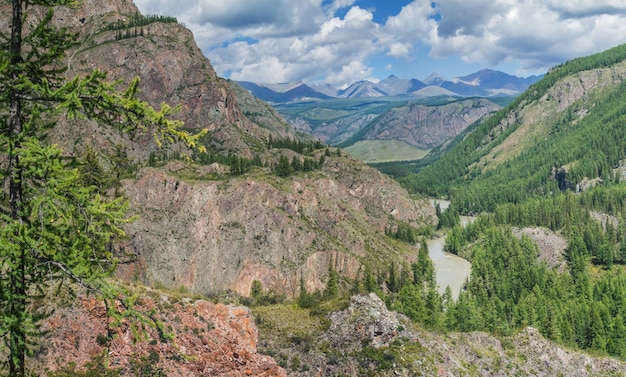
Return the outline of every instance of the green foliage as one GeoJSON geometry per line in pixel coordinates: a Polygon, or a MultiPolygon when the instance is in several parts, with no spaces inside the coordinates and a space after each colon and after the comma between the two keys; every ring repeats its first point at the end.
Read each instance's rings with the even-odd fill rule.
{"type": "Polygon", "coordinates": [[[435,280],[435,272],[434,267],[432,261],[429,256],[428,248],[425,240],[421,240],[420,246],[418,254],[418,258],[417,262],[413,263],[411,267],[413,274],[413,284],[420,285],[430,285],[434,284],[435,280]]]}
{"type": "Polygon", "coordinates": [[[288,177],[292,172],[292,168],[288,158],[284,155],[280,155],[278,162],[275,168],[274,169],[275,174],[279,176],[280,177],[288,177]]]}
{"type": "Polygon", "coordinates": [[[243,303],[248,306],[263,306],[274,305],[282,303],[285,301],[285,296],[276,292],[276,291],[271,289],[266,292],[263,288],[262,282],[256,279],[252,281],[250,297],[243,299],[243,303]]]}
{"type": "Polygon", "coordinates": [[[336,298],[339,293],[339,276],[333,266],[333,261],[331,260],[329,264],[328,279],[326,284],[326,288],[324,292],[324,297],[328,299],[336,298]]]}
{"type": "MultiPolygon", "coordinates": [[[[76,5],[74,1],[65,0],[32,2],[12,0],[12,34],[0,36],[0,123],[6,126],[0,129],[0,156],[6,165],[0,177],[3,184],[0,200],[0,342],[6,349],[6,369],[11,376],[26,376],[26,357],[39,331],[39,322],[47,313],[34,313],[31,304],[35,298],[41,299],[50,284],[73,281],[100,295],[105,295],[110,291],[103,280],[115,267],[117,259],[112,251],[111,242],[124,236],[121,225],[129,221],[125,214],[129,203],[121,198],[108,198],[100,193],[107,182],[97,176],[101,171],[94,152],[86,151],[85,164],[79,169],[64,165],[60,148],[45,144],[47,130],[64,117],[77,120],[92,119],[129,134],[152,132],[157,143],[180,141],[194,148],[200,135],[192,136],[180,130],[181,123],[168,118],[176,109],[163,104],[158,111],[137,98],[138,80],[132,81],[126,90],[119,90],[120,82],[109,83],[105,73],[96,71],[66,81],[62,61],[77,39],[76,35],[52,25],[53,9],[58,6],[76,5]],[[33,9],[30,5],[42,5],[44,12],[33,9]],[[30,23],[27,28],[21,23],[28,17],[30,23]],[[37,14],[43,14],[38,23],[34,21],[37,14]]],[[[123,178],[126,160],[122,147],[113,157],[115,178],[123,178]]]]}
{"type": "Polygon", "coordinates": [[[388,236],[407,243],[414,245],[417,241],[418,234],[418,230],[414,228],[410,225],[404,222],[396,220],[385,228],[385,234],[388,236]]]}
{"type": "Polygon", "coordinates": [[[116,40],[120,40],[145,35],[144,27],[156,22],[165,23],[178,23],[177,19],[174,17],[158,15],[148,15],[144,16],[139,13],[135,13],[124,20],[119,19],[115,22],[108,24],[107,30],[116,31],[116,40]]]}
{"type": "Polygon", "coordinates": [[[280,148],[289,149],[299,154],[305,154],[324,148],[325,144],[318,140],[309,141],[305,141],[297,139],[285,138],[274,138],[271,134],[268,139],[267,144],[268,149],[276,148],[280,148]]]}
{"type": "Polygon", "coordinates": [[[76,366],[73,362],[57,371],[47,373],[48,377],[120,377],[120,369],[116,369],[108,368],[106,357],[106,351],[103,351],[103,353],[95,357],[80,370],[76,370],[76,366]]]}
{"type": "Polygon", "coordinates": [[[263,293],[263,289],[262,284],[260,281],[255,279],[252,283],[251,288],[251,297],[255,298],[256,299],[260,298],[263,293]]]}
{"type": "Polygon", "coordinates": [[[419,342],[412,342],[405,338],[401,338],[394,340],[388,347],[373,347],[367,340],[363,340],[361,349],[353,353],[359,364],[359,376],[376,376],[386,374],[390,371],[400,369],[406,369],[409,375],[437,375],[437,369],[434,365],[433,360],[424,357],[425,351],[419,342]]]}
{"type": "Polygon", "coordinates": [[[438,219],[438,226],[437,224],[438,229],[445,228],[452,228],[460,224],[460,220],[459,213],[455,206],[451,205],[449,208],[444,211],[440,210],[436,211],[438,219]]]}
{"type": "Polygon", "coordinates": [[[575,235],[568,245],[569,272],[561,273],[551,270],[537,260],[537,248],[528,238],[519,239],[513,236],[507,228],[492,226],[482,228],[478,243],[472,249],[472,271],[466,290],[461,293],[456,303],[449,305],[446,314],[446,325],[448,329],[459,331],[488,331],[498,334],[505,334],[525,326],[536,327],[549,339],[574,347],[599,351],[623,357],[626,344],[623,322],[626,299],[626,279],[621,273],[608,271],[594,278],[585,262],[587,251],[581,236],[575,235]]]}
{"type": "Polygon", "coordinates": [[[158,353],[152,351],[146,356],[132,358],[130,362],[131,368],[132,373],[137,377],[167,377],[167,371],[163,368],[158,366],[158,362],[160,361],[160,357],[158,353]]]}

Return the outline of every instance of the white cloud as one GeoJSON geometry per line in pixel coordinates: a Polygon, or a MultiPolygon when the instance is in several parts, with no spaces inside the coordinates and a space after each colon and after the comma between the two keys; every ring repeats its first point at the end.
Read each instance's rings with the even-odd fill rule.
{"type": "MultiPolygon", "coordinates": [[[[431,55],[438,57],[445,57],[456,54],[460,55],[466,62],[478,62],[494,66],[501,62],[514,60],[518,61],[521,69],[527,71],[540,71],[572,58],[589,54],[609,48],[617,44],[626,42],[626,14],[610,14],[589,15],[607,7],[611,1],[590,2],[579,0],[499,0],[486,2],[482,0],[451,0],[445,2],[445,6],[436,5],[441,15],[441,21],[430,42],[432,46],[431,55]],[[565,11],[573,9],[570,3],[581,5],[579,11],[586,15],[579,17],[564,17],[565,11]],[[453,11],[449,7],[458,1],[464,12],[470,12],[467,17],[462,17],[458,9],[453,11]],[[485,14],[479,15],[471,11],[473,7],[484,10],[485,14]]],[[[613,1],[625,9],[626,5],[613,1]]]]}
{"type": "Polygon", "coordinates": [[[231,79],[263,82],[287,82],[304,80],[313,81],[323,76],[331,83],[342,85],[341,79],[351,81],[371,78],[372,69],[364,61],[374,52],[376,45],[372,43],[377,29],[371,13],[354,5],[347,12],[343,18],[333,17],[325,20],[319,24],[316,33],[297,36],[288,36],[262,39],[258,43],[236,42],[224,47],[220,46],[207,50],[217,72],[231,70],[231,79]]]}
{"type": "Polygon", "coordinates": [[[355,80],[356,77],[360,80],[368,80],[373,82],[377,82],[377,79],[372,77],[373,68],[367,66],[360,61],[353,61],[341,67],[341,72],[333,72],[327,76],[326,82],[337,87],[344,89],[351,83],[358,80],[355,80]]]}
{"type": "MultiPolygon", "coordinates": [[[[416,51],[423,51],[423,46],[430,46],[430,56],[439,59],[455,56],[467,62],[493,67],[504,62],[515,62],[525,72],[536,73],[569,59],[597,52],[626,41],[626,0],[415,0],[398,9],[383,24],[375,22],[374,9],[361,9],[357,0],[231,0],[227,2],[212,0],[134,0],[143,13],[173,15],[193,31],[199,45],[211,60],[219,75],[230,74],[231,79],[273,82],[304,81],[310,82],[322,79],[340,85],[373,77],[372,58],[378,55],[387,55],[384,65],[393,63],[393,59],[416,61],[416,51]]],[[[388,7],[395,2],[388,2],[378,8],[388,7]]]]}
{"type": "Polygon", "coordinates": [[[429,39],[433,29],[436,27],[436,23],[432,18],[435,13],[430,0],[416,0],[402,8],[398,15],[389,17],[385,23],[380,41],[386,48],[388,55],[395,57],[401,57],[408,56],[416,44],[429,39]]]}

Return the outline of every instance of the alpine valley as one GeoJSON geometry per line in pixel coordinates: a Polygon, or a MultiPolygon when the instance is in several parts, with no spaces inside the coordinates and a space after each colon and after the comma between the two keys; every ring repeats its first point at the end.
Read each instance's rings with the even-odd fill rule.
{"type": "MultiPolygon", "coordinates": [[[[85,184],[95,186],[101,196],[127,199],[132,219],[123,226],[125,239],[107,246],[120,262],[107,283],[112,295],[56,281],[37,294],[31,310],[41,318],[42,334],[32,338],[27,368],[35,376],[617,376],[626,374],[626,46],[556,66],[543,77],[479,90],[467,83],[500,79],[499,72],[483,71],[454,82],[433,78],[421,90],[418,82],[390,77],[384,94],[366,107],[376,110],[340,115],[345,109],[338,105],[326,116],[342,123],[333,129],[322,122],[294,127],[269,104],[252,95],[246,86],[218,77],[189,30],[171,17],[141,15],[130,0],[84,0],[76,8],[54,7],[51,24],[80,33],[76,45],[59,61],[51,62],[68,79],[86,76],[96,68],[126,86],[133,78],[140,77],[139,98],[155,107],[164,102],[178,107],[174,119],[184,122],[185,131],[199,136],[195,149],[175,141],[158,144],[150,130],[129,135],[81,117],[64,117],[46,131],[45,142],[61,147],[66,168],[76,170],[85,184]],[[440,295],[426,241],[446,236],[446,249],[472,262],[471,276],[458,296],[447,290],[440,295]],[[336,146],[369,139],[399,140],[430,153],[425,158],[377,165],[377,170],[336,146]],[[444,96],[398,99],[408,91],[425,90],[429,85],[445,90],[444,96]],[[474,97],[511,89],[507,100],[474,97]],[[431,204],[431,197],[451,201],[448,210],[431,204]],[[459,215],[473,216],[463,227],[459,215]]],[[[11,34],[11,1],[0,0],[0,38],[11,34]]],[[[48,5],[30,6],[24,16],[28,26],[46,18],[48,5]]],[[[324,92],[324,101],[364,101],[352,94],[324,92]]],[[[8,337],[1,335],[0,357],[5,358],[8,337]]],[[[5,184],[0,198],[2,209],[9,206],[5,184]]],[[[0,157],[3,172],[7,169],[7,157],[0,157]]],[[[9,112],[6,102],[0,102],[2,114],[9,112]]]]}
{"type": "Polygon", "coordinates": [[[293,128],[314,136],[326,143],[344,148],[353,156],[369,162],[380,162],[398,160],[410,160],[420,158],[432,148],[441,145],[455,136],[471,124],[496,111],[511,101],[541,77],[537,76],[521,78],[496,71],[486,69],[463,77],[448,79],[434,73],[423,81],[415,79],[401,79],[393,75],[379,82],[359,81],[340,91],[326,84],[310,86],[303,83],[275,84],[237,82],[257,97],[271,103],[293,128]]]}

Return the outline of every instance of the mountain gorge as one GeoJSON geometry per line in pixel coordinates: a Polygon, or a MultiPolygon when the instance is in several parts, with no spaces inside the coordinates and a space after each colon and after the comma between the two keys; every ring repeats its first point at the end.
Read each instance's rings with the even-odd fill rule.
{"type": "Polygon", "coordinates": [[[603,352],[621,358],[625,356],[624,313],[618,308],[626,298],[624,279],[626,251],[624,159],[626,144],[624,137],[626,45],[620,45],[599,54],[578,58],[555,67],[505,109],[461,134],[445,147],[435,151],[424,161],[395,165],[394,172],[410,191],[450,197],[452,211],[477,215],[479,219],[464,228],[451,222],[445,249],[472,260],[472,274],[456,305],[448,311],[456,329],[496,332],[531,325],[540,329],[547,338],[572,347],[603,352]],[[565,262],[566,268],[554,270],[549,263],[537,261],[537,257],[544,254],[530,238],[522,236],[520,241],[512,236],[521,230],[527,234],[538,233],[561,235],[567,246],[555,256],[565,262]]]}
{"type": "MultiPolygon", "coordinates": [[[[436,220],[433,208],[427,200],[414,200],[396,182],[340,151],[293,130],[273,109],[229,81],[218,77],[195,43],[190,31],[171,18],[141,15],[131,2],[121,1],[83,1],[78,8],[56,8],[51,23],[79,32],[79,39],[62,64],[65,77],[83,76],[95,69],[107,72],[109,80],[121,80],[120,88],[139,76],[140,98],[156,107],[165,102],[179,108],[174,118],[183,122],[185,129],[192,134],[206,130],[199,142],[207,151],[191,150],[176,142],[160,146],[150,131],[126,134],[81,118],[63,118],[45,136],[64,151],[66,161],[97,186],[103,195],[123,195],[129,199],[130,213],[137,218],[125,226],[126,239],[112,247],[123,260],[116,272],[116,278],[207,297],[227,293],[249,297],[254,283],[281,299],[296,297],[301,285],[312,293],[325,288],[330,275],[336,273],[343,290],[367,266],[411,263],[415,258],[416,247],[387,236],[385,231],[400,226],[429,228],[436,220]]],[[[170,341],[156,319],[137,319],[156,326],[162,339],[135,349],[136,357],[154,354],[162,360],[170,374],[185,357],[195,357],[175,347],[153,347],[170,341]]],[[[90,333],[76,338],[75,347],[86,347],[91,358],[108,347],[131,347],[133,342],[121,344],[102,339],[99,347],[88,347],[99,336],[122,338],[139,336],[124,331],[137,325],[131,320],[117,333],[90,333]]],[[[75,311],[56,320],[54,327],[73,327],[65,321],[85,315],[79,304],[75,311]]],[[[27,19],[33,23],[45,16],[45,7],[28,7],[27,19]]],[[[8,29],[11,4],[3,0],[0,27],[8,29]]],[[[57,340],[53,339],[38,352],[38,357],[52,356],[57,340]]],[[[255,353],[255,344],[245,337],[230,340],[255,353]]],[[[273,361],[267,357],[269,375],[283,375],[282,368],[272,369],[273,361]]],[[[65,363],[86,361],[81,356],[66,355],[65,363]]],[[[238,367],[221,373],[243,373],[254,366],[238,367]]],[[[219,367],[215,360],[207,360],[204,371],[219,367]]],[[[118,365],[129,372],[131,358],[118,365]]],[[[118,308],[134,308],[122,299],[118,308]]],[[[144,311],[160,306],[152,301],[144,311]]],[[[225,327],[239,327],[226,319],[225,327]]],[[[101,313],[88,304],[88,312],[101,313]]],[[[185,337],[182,327],[175,334],[185,337]]],[[[261,362],[260,356],[246,359],[261,362]]],[[[186,344],[181,337],[176,344],[186,344]]],[[[232,352],[226,346],[221,352],[232,352]]]]}
{"type": "MultiPolygon", "coordinates": [[[[150,132],[127,135],[87,120],[62,118],[46,136],[64,150],[64,160],[86,177],[101,178],[100,195],[127,198],[133,220],[124,225],[125,239],[108,247],[121,258],[110,284],[116,288],[113,300],[103,302],[80,287],[49,287],[52,299],[33,302],[38,311],[55,313],[44,320],[45,333],[32,348],[33,371],[52,376],[103,375],[239,376],[378,375],[621,375],[626,369],[624,361],[604,356],[626,357],[626,332],[623,325],[626,284],[620,276],[625,259],[623,182],[613,171],[623,165],[624,144],[619,133],[624,107],[625,53],[621,50],[556,68],[504,109],[486,99],[437,97],[431,103],[375,104],[357,120],[345,116],[344,122],[361,124],[349,138],[407,138],[421,147],[436,147],[453,134],[462,134],[437,149],[439,160],[427,159],[423,165],[400,163],[399,182],[293,127],[275,110],[236,83],[219,77],[194,42],[192,33],[173,19],[140,15],[133,3],[125,0],[85,1],[77,8],[57,8],[53,22],[81,33],[79,41],[62,63],[67,79],[99,68],[125,84],[138,75],[141,99],[157,107],[163,102],[180,107],[175,116],[191,134],[206,131],[197,141],[207,152],[174,142],[159,146],[150,132]],[[472,277],[457,300],[438,293],[425,239],[448,234],[447,249],[473,261],[472,277]],[[564,272],[540,264],[538,245],[507,230],[512,225],[551,231],[568,239],[564,272]],[[607,191],[575,190],[584,177],[616,183],[607,191]],[[451,207],[443,213],[426,196],[451,198],[451,207]],[[485,214],[463,229],[458,213],[485,214]],[[529,170],[544,180],[518,182],[529,170]],[[441,135],[418,125],[439,124],[441,135]],[[579,350],[592,350],[601,356],[588,356],[579,350]],[[617,267],[607,263],[610,249],[617,267]]],[[[389,77],[385,93],[415,89],[421,84],[389,77]]],[[[8,1],[1,1],[0,28],[8,30],[8,1]]],[[[43,9],[35,7],[27,17],[42,18],[43,9]]],[[[467,77],[461,86],[481,81],[478,77],[467,77]]]]}
{"type": "Polygon", "coordinates": [[[132,3],[120,2],[100,10],[93,2],[85,2],[80,8],[56,12],[57,20],[75,27],[85,37],[70,57],[67,75],[81,74],[96,67],[109,73],[110,77],[128,82],[135,75],[141,79],[140,91],[143,99],[156,105],[163,101],[181,105],[177,117],[191,133],[206,128],[209,132],[201,141],[210,152],[204,157],[196,155],[205,165],[189,165],[176,158],[186,150],[176,145],[160,150],[148,134],[129,139],[95,125],[76,127],[73,120],[57,127],[53,140],[78,157],[87,144],[97,150],[104,165],[115,145],[126,144],[129,155],[140,168],[136,178],[122,183],[134,212],[141,216],[127,230],[129,242],[122,247],[139,257],[140,269],[128,268],[144,282],[172,287],[184,286],[204,294],[230,289],[242,294],[249,294],[252,279],[261,281],[264,287],[292,297],[300,279],[304,278],[307,288],[316,289],[322,286],[331,262],[344,277],[354,278],[359,266],[366,262],[411,259],[412,248],[392,242],[384,234],[384,229],[398,221],[419,226],[434,222],[430,205],[415,203],[397,183],[339,151],[325,149],[304,135],[297,134],[271,108],[219,78],[197,47],[190,32],[176,22],[152,22],[134,34],[133,17],[141,18],[132,3]],[[289,160],[289,177],[278,176],[273,171],[281,157],[289,160]],[[307,163],[315,161],[316,168],[301,172],[291,167],[294,160],[307,163]],[[268,147],[270,140],[287,140],[287,147],[268,147]],[[116,34],[129,30],[131,37],[116,38],[116,34]],[[112,28],[119,19],[128,21],[112,28]]]}

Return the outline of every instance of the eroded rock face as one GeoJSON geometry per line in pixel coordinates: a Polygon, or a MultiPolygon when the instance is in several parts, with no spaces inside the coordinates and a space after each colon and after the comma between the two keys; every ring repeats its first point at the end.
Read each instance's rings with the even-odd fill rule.
{"type": "MultiPolygon", "coordinates": [[[[269,356],[258,354],[256,348],[257,330],[252,316],[248,308],[215,304],[202,300],[185,299],[179,302],[173,302],[174,298],[154,292],[153,296],[140,298],[133,309],[145,316],[141,321],[137,315],[125,318],[118,324],[107,316],[103,302],[92,298],[82,297],[69,308],[60,308],[44,322],[44,330],[51,331],[43,339],[40,350],[34,360],[38,369],[54,371],[67,366],[73,362],[80,368],[100,355],[105,354],[110,368],[119,369],[123,376],[130,375],[133,367],[137,368],[137,363],[150,363],[152,368],[163,370],[167,376],[286,376],[285,371],[269,356]]],[[[118,301],[118,312],[122,313],[122,307],[118,301]]]]}
{"type": "Polygon", "coordinates": [[[207,294],[230,289],[244,295],[249,295],[252,282],[259,279],[265,289],[271,289],[290,297],[297,295],[301,278],[310,292],[324,288],[330,264],[340,275],[354,279],[364,261],[385,267],[391,260],[411,262],[416,254],[412,246],[391,242],[383,233],[391,217],[414,225],[434,221],[434,212],[428,203],[418,203],[409,198],[408,194],[390,179],[363,164],[357,172],[349,164],[357,163],[345,157],[327,159],[322,171],[296,177],[288,180],[265,174],[221,181],[204,181],[186,182],[161,170],[145,169],[138,180],[126,182],[125,191],[139,218],[127,227],[128,235],[127,250],[137,255],[138,264],[121,267],[120,275],[130,279],[138,277],[148,284],[159,283],[169,287],[185,286],[196,292],[207,294]]]}
{"type": "Polygon", "coordinates": [[[561,235],[547,228],[535,227],[518,228],[514,227],[513,230],[513,234],[517,237],[527,236],[536,244],[539,250],[538,260],[545,262],[548,268],[556,269],[560,272],[566,271],[567,267],[567,263],[565,259],[565,251],[567,247],[567,239],[561,235]]]}
{"type": "Polygon", "coordinates": [[[439,106],[430,106],[411,104],[393,109],[384,115],[381,120],[377,122],[374,128],[365,135],[365,139],[374,140],[400,140],[422,149],[429,149],[439,145],[460,133],[471,124],[500,109],[498,105],[485,99],[467,99],[467,100],[439,106]]]}

